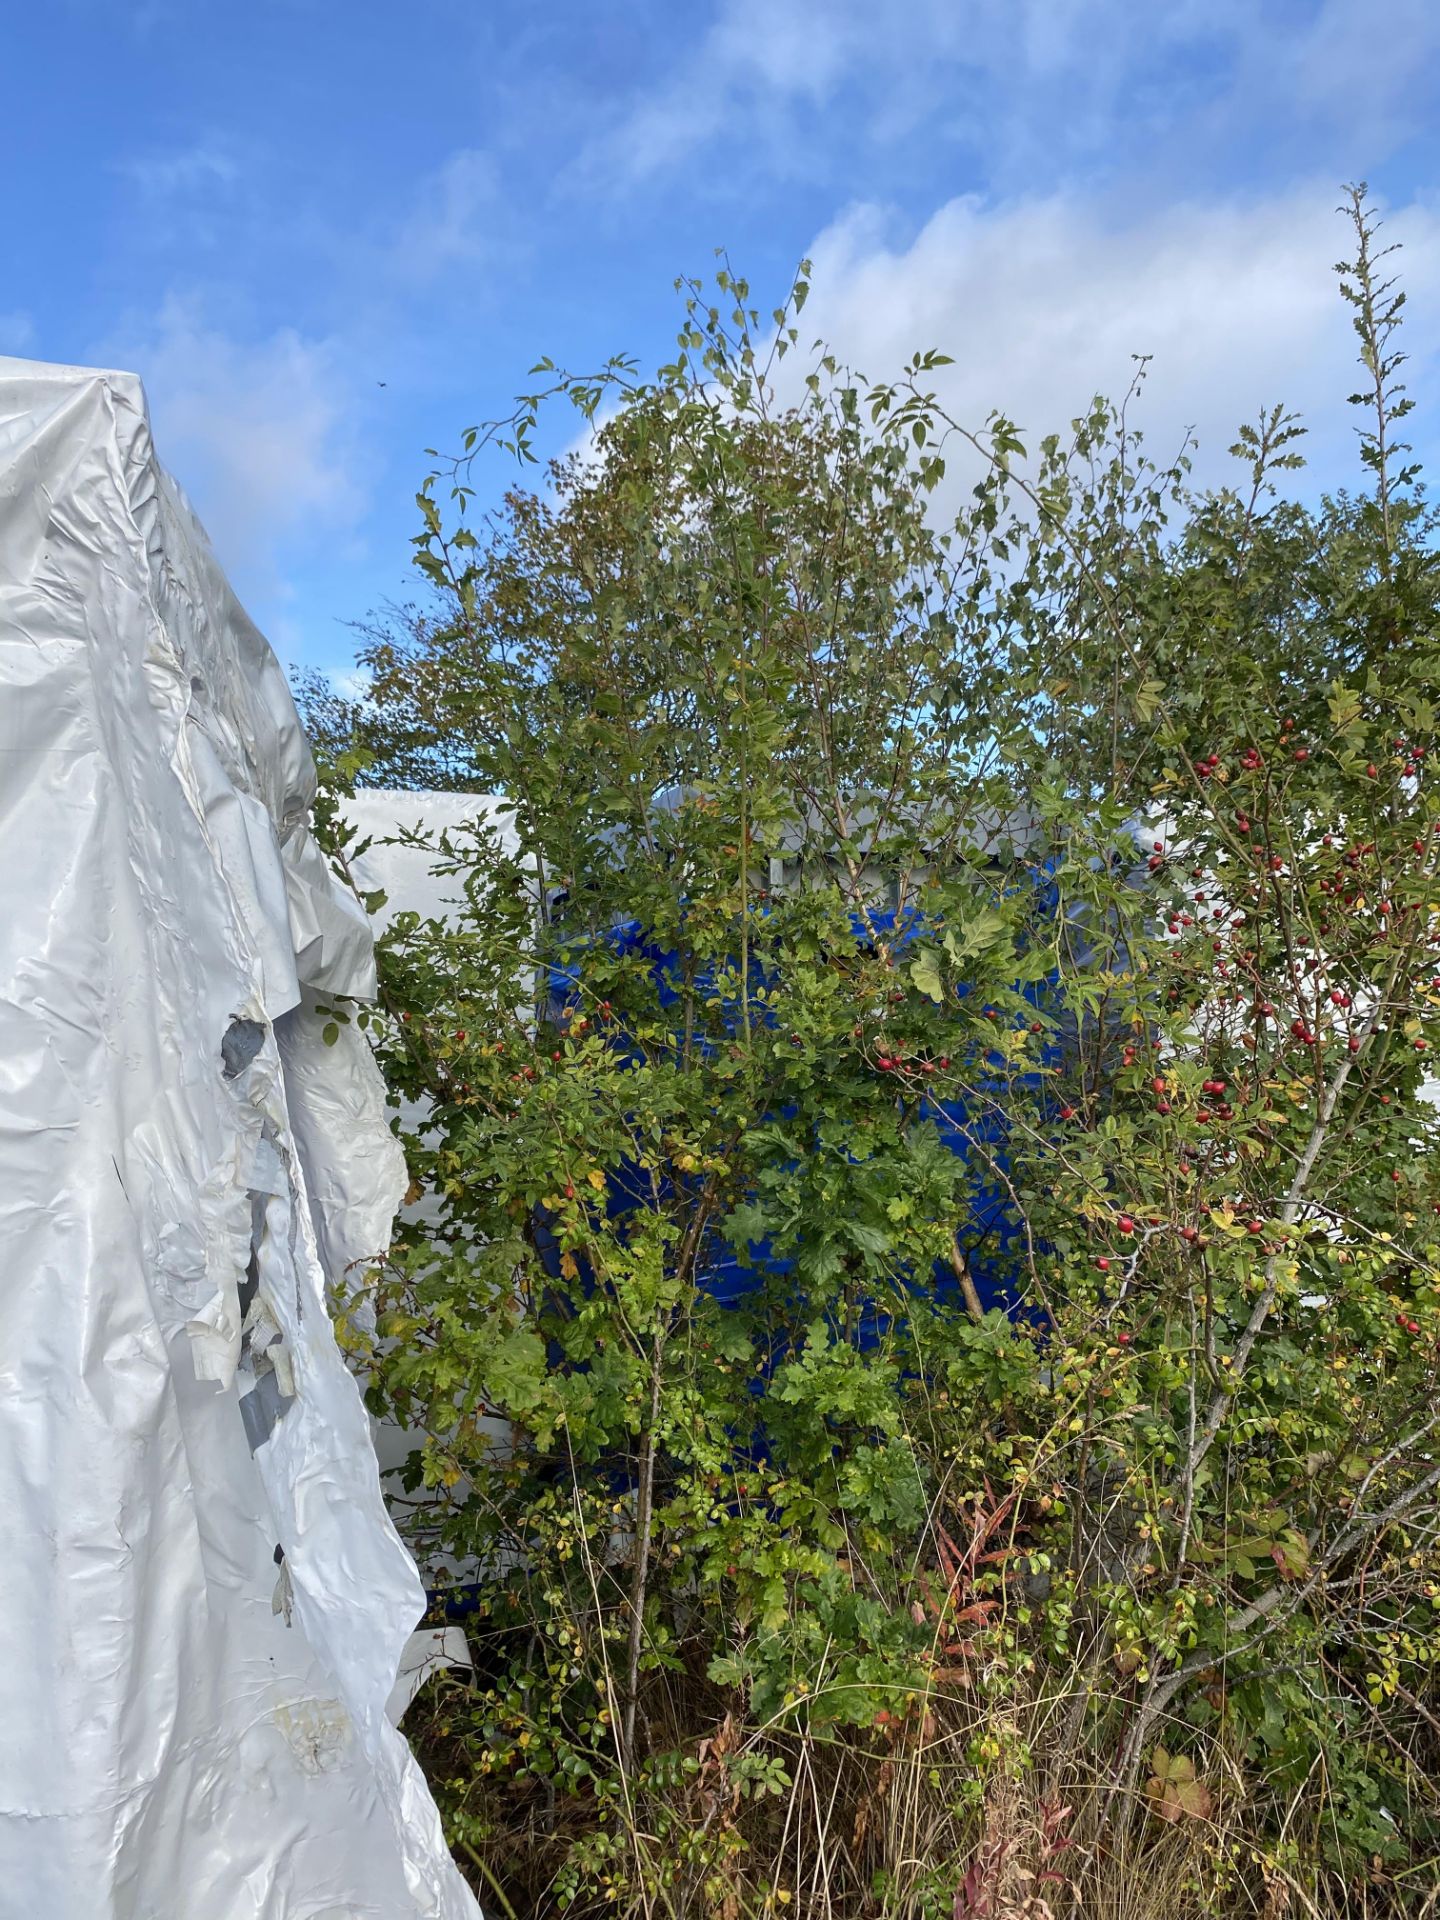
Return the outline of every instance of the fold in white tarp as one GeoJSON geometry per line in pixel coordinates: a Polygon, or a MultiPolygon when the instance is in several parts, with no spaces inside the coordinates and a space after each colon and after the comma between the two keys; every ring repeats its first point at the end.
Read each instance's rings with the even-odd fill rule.
{"type": "Polygon", "coordinates": [[[231,593],[187,504],[154,460],[142,391],[135,377],[0,359],[0,1513],[0,1913],[57,1920],[473,1920],[478,1910],[447,1856],[428,1789],[384,1709],[424,1596],[384,1508],[367,1418],[330,1329],[324,1282],[382,1249],[405,1182],[370,1052],[352,1026],[328,1049],[312,1006],[327,993],[366,994],[374,982],[364,914],[335,886],[306,826],[314,776],[278,663],[231,593]]]}

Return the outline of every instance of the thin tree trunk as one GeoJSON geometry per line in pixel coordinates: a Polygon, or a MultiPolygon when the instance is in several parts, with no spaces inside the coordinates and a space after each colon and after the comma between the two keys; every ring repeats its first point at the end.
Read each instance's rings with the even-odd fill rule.
{"type": "Polygon", "coordinates": [[[629,1630],[623,1748],[625,1765],[633,1770],[636,1759],[634,1743],[648,1578],[656,1455],[656,1440],[661,1394],[663,1342],[657,1333],[653,1350],[650,1413],[642,1446],[635,1523],[635,1560],[629,1600],[631,1618],[629,1630]]]}

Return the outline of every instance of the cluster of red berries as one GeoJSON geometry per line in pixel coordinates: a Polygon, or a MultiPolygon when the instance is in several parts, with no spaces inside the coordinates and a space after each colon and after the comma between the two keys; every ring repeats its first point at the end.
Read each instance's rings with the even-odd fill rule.
{"type": "MultiPolygon", "coordinates": [[[[1174,1229],[1187,1246],[1203,1249],[1210,1245],[1209,1238],[1193,1225],[1186,1225],[1174,1229]]],[[[1122,1214],[1115,1221],[1116,1229],[1123,1236],[1132,1236],[1136,1230],[1136,1223],[1130,1215],[1122,1214]]],[[[1261,1238],[1266,1233],[1266,1223],[1259,1218],[1246,1221],[1246,1233],[1255,1238],[1261,1238]]],[[[1111,1272],[1114,1263],[1111,1257],[1102,1254],[1094,1259],[1095,1268],[1102,1273],[1111,1272]]],[[[1158,1228],[1165,1224],[1159,1217],[1151,1217],[1150,1226],[1158,1228]]],[[[1274,1250],[1268,1245],[1261,1250],[1267,1252],[1274,1250]]]]}

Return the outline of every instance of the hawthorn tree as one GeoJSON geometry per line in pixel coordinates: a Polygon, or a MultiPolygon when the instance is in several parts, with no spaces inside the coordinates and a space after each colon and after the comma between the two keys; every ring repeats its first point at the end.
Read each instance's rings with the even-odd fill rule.
{"type": "Polygon", "coordinates": [[[1438,591],[1433,517],[1403,445],[1397,293],[1360,192],[1342,285],[1361,344],[1361,490],[1308,504],[1279,490],[1299,459],[1299,423],[1278,409],[1239,434],[1237,486],[1194,494],[1184,448],[1156,467],[1122,409],[1101,404],[1035,448],[1001,415],[971,431],[933,393],[934,353],[878,384],[818,356],[797,376],[805,283],[763,324],[740,280],[686,286],[677,357],[648,381],[618,361],[590,380],[557,373],[424,489],[417,551],[431,606],[369,635],[363,702],[313,711],[340,782],[449,779],[501,797],[499,821],[435,846],[461,903],[444,926],[400,914],[384,942],[379,1054],[404,1111],[415,1195],[430,1195],[368,1285],[380,1308],[371,1403],[426,1434],[409,1474],[416,1550],[467,1579],[480,1678],[437,1696],[425,1736],[457,1843],[515,1912],[860,1916],[1107,1913],[1105,1888],[1143,1859],[1157,1914],[1257,1911],[1285,1890],[1406,1905],[1432,1875],[1440,1623],[1437,1201],[1425,1064],[1440,1027],[1440,804],[1433,781],[1438,591]],[[473,465],[497,444],[528,460],[541,407],[568,398],[594,430],[592,447],[480,514],[473,465]],[[941,512],[958,466],[976,482],[959,512],[941,512]]]}

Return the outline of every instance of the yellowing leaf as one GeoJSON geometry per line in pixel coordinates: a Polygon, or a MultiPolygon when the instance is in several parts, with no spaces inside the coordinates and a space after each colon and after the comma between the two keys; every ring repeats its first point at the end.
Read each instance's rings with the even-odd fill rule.
{"type": "Polygon", "coordinates": [[[944,998],[944,988],[937,955],[932,951],[927,951],[918,956],[912,963],[909,970],[911,980],[916,989],[938,1004],[944,998]]]}
{"type": "Polygon", "coordinates": [[[1163,1748],[1157,1746],[1152,1756],[1152,1774],[1145,1786],[1153,1811],[1162,1819],[1173,1824],[1183,1816],[1198,1819],[1208,1818],[1213,1808],[1213,1800],[1208,1788],[1196,1778],[1193,1761],[1183,1756],[1172,1756],[1163,1748]]]}
{"type": "Polygon", "coordinates": [[[1165,690],[1165,682],[1158,680],[1146,680],[1134,692],[1134,706],[1137,717],[1143,722],[1148,721],[1153,715],[1165,690]]]}
{"type": "Polygon", "coordinates": [[[1334,686],[1328,701],[1330,717],[1333,725],[1337,730],[1342,730],[1351,724],[1359,717],[1361,710],[1361,699],[1357,691],[1341,686],[1334,686]]]}

